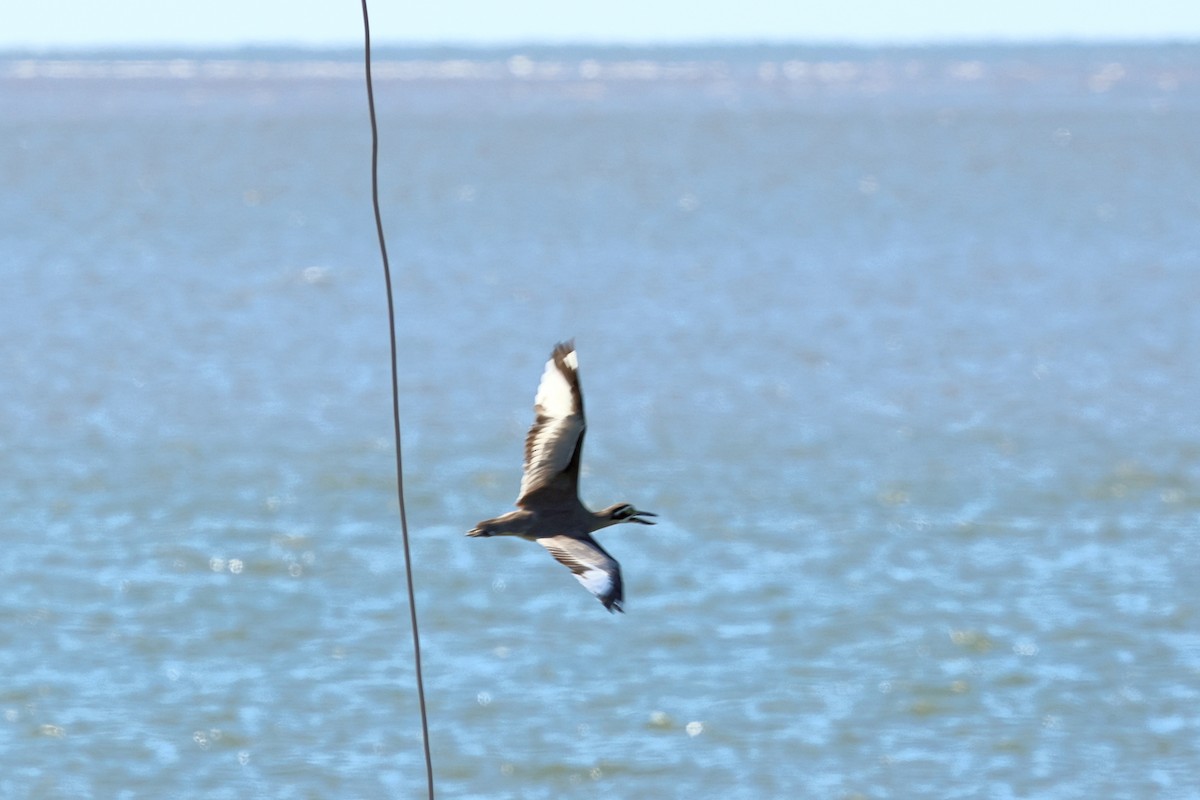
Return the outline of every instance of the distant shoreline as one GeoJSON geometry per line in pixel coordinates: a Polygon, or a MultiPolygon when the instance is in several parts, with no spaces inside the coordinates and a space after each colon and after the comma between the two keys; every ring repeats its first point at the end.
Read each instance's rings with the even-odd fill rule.
{"type": "MultiPolygon", "coordinates": [[[[474,44],[461,43],[431,44],[374,44],[374,57],[384,60],[503,58],[519,54],[540,58],[577,57],[582,55],[628,59],[669,55],[676,58],[701,60],[717,57],[755,56],[826,57],[857,55],[943,54],[949,56],[959,52],[1042,53],[1057,51],[1108,53],[1174,49],[1194,51],[1200,44],[1200,40],[1183,38],[1154,40],[1108,40],[1039,39],[1031,40],[976,40],[876,43],[791,41],[744,41],[651,44],[613,42],[474,44]]],[[[356,61],[363,57],[359,46],[247,45],[202,47],[190,45],[83,47],[0,47],[0,61],[23,60],[167,60],[183,58],[273,61],[314,59],[356,61]]]]}

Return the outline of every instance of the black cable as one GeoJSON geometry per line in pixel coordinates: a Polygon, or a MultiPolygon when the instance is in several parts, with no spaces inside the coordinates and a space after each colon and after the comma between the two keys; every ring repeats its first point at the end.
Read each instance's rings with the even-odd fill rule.
{"type": "Polygon", "coordinates": [[[367,0],[361,0],[364,35],[365,74],[372,140],[372,196],[376,227],[386,286],[391,352],[391,372],[397,487],[413,645],[416,682],[419,702],[429,800],[434,799],[434,782],[427,714],[422,673],[418,620],[415,601],[413,574],[404,492],[399,400],[396,327],[391,275],[380,209],[378,186],[378,131],[373,91],[370,31],[367,0]]]}

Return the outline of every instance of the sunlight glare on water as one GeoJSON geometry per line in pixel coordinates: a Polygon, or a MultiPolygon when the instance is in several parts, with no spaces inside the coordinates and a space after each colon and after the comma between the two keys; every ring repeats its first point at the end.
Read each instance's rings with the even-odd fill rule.
{"type": "MultiPolygon", "coordinates": [[[[1015,46],[879,50],[785,47],[382,52],[379,73],[383,207],[397,282],[406,476],[436,770],[442,795],[466,798],[661,797],[1195,797],[1200,778],[1200,650],[1194,582],[1200,502],[1200,240],[1194,191],[1200,183],[1200,62],[1194,47],[1015,46]],[[594,507],[624,500],[660,514],[658,527],[622,526],[598,535],[624,569],[628,614],[610,615],[539,547],[508,538],[466,539],[467,528],[512,506],[536,381],[553,343],[575,336],[589,415],[581,494],[594,507]]],[[[0,693],[0,797],[416,797],[424,786],[392,468],[386,314],[371,209],[361,66],[350,53],[0,56],[0,511],[5,692],[0,693]]]]}

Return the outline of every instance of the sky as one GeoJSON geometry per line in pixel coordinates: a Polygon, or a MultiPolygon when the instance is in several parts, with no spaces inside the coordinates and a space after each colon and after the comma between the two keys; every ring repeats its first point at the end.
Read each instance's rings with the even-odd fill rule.
{"type": "MultiPolygon", "coordinates": [[[[847,42],[868,44],[964,41],[1125,40],[1200,40],[1200,3],[1193,0],[1146,0],[1090,3],[1079,0],[855,0],[808,2],[801,0],[521,0],[408,0],[368,0],[375,43],[509,44],[514,43],[673,43],[731,41],[847,42]]],[[[5,0],[0,15],[0,48],[60,48],[275,45],[351,46],[361,41],[360,0],[203,0],[187,2],[160,0],[5,0]]]]}

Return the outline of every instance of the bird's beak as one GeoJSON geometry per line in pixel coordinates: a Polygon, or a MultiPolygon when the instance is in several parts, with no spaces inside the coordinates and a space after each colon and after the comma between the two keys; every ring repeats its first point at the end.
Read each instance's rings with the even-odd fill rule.
{"type": "Polygon", "coordinates": [[[646,525],[652,525],[656,524],[655,522],[641,518],[646,516],[651,517],[656,517],[656,513],[645,511],[636,511],[634,515],[628,521],[640,523],[646,525]]]}

